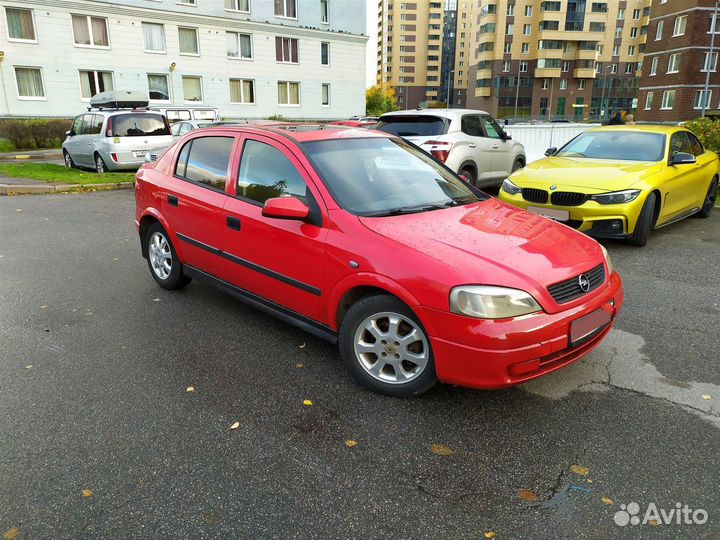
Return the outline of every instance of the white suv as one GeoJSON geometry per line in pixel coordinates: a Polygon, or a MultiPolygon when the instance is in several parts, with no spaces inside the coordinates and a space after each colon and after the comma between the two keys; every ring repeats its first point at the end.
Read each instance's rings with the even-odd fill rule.
{"type": "Polygon", "coordinates": [[[389,112],[381,116],[376,129],[403,137],[422,148],[477,187],[485,187],[500,184],[512,172],[525,166],[526,158],[522,144],[512,140],[489,114],[483,111],[463,109],[426,109],[389,112]]]}

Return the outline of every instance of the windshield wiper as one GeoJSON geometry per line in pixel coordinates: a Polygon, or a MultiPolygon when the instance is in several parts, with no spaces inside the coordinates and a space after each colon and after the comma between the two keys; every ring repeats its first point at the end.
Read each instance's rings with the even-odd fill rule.
{"type": "Polygon", "coordinates": [[[419,213],[434,210],[438,210],[447,208],[447,205],[433,204],[425,204],[421,205],[398,207],[394,208],[371,215],[375,217],[392,216],[406,214],[419,213]]]}

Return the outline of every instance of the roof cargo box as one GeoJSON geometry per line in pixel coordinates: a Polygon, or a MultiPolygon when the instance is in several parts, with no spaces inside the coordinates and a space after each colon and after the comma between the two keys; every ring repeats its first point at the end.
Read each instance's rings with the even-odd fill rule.
{"type": "Polygon", "coordinates": [[[99,93],[91,98],[90,103],[91,107],[98,108],[143,108],[148,106],[149,102],[147,96],[141,92],[129,91],[109,91],[99,93]]]}

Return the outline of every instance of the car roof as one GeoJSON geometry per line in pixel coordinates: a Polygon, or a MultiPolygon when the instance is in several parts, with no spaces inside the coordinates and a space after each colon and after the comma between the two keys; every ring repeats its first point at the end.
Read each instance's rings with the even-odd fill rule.
{"type": "Polygon", "coordinates": [[[675,125],[666,125],[636,124],[624,125],[611,125],[592,128],[586,131],[618,131],[616,130],[654,133],[663,134],[670,134],[679,131],[688,131],[686,127],[675,125]]]}
{"type": "Polygon", "coordinates": [[[362,128],[349,128],[342,126],[309,126],[305,124],[279,124],[266,126],[249,124],[243,125],[232,125],[201,128],[197,132],[223,129],[231,132],[263,134],[274,134],[291,139],[298,143],[326,140],[370,138],[397,138],[390,134],[362,128]]]}
{"type": "Polygon", "coordinates": [[[490,114],[483,110],[465,109],[430,108],[428,109],[414,109],[394,111],[383,114],[380,118],[388,116],[433,116],[454,117],[469,114],[490,114]]]}

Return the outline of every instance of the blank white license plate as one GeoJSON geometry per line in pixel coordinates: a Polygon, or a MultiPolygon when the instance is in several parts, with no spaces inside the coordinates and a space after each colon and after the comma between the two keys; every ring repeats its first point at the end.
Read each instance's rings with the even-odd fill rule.
{"type": "Polygon", "coordinates": [[[529,206],[528,205],[527,211],[558,221],[569,221],[569,211],[565,210],[559,210],[529,206]]]}
{"type": "Polygon", "coordinates": [[[144,158],[147,153],[147,151],[145,150],[137,150],[139,151],[134,151],[134,156],[138,158],[144,158]]]}

